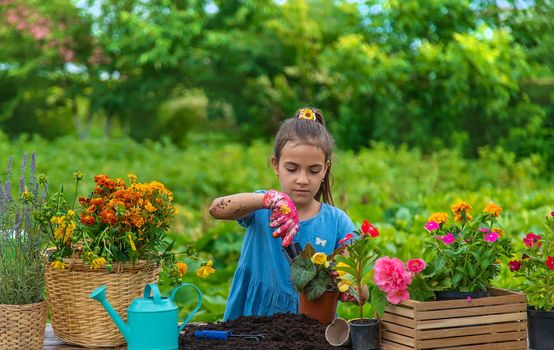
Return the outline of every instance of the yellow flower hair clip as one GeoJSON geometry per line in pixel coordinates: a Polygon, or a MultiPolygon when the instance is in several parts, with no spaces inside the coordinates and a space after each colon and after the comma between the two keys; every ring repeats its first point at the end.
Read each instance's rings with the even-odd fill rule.
{"type": "Polygon", "coordinates": [[[298,116],[299,119],[305,119],[315,121],[316,119],[315,113],[310,109],[306,108],[300,109],[298,116]]]}

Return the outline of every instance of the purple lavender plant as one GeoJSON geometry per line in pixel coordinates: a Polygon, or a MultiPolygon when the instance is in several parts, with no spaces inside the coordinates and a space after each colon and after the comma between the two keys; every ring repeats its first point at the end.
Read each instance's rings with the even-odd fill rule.
{"type": "Polygon", "coordinates": [[[19,182],[19,196],[13,196],[11,175],[13,164],[13,157],[9,157],[4,183],[0,182],[0,282],[0,304],[27,304],[42,301],[44,297],[44,265],[42,259],[43,245],[46,241],[46,237],[41,231],[40,226],[33,216],[33,212],[42,205],[42,197],[38,197],[38,187],[35,193],[36,175],[35,155],[33,152],[29,165],[26,153],[23,157],[19,182]],[[28,169],[31,177],[26,177],[28,169]]]}

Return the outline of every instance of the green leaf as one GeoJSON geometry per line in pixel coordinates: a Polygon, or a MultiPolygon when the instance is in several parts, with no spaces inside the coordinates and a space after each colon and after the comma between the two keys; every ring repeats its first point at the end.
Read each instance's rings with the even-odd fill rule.
{"type": "Polygon", "coordinates": [[[386,294],[383,292],[377,287],[373,287],[371,291],[371,305],[372,305],[379,316],[380,317],[382,317],[384,313],[385,308],[388,303],[388,302],[386,298],[386,294]]]}
{"type": "Polygon", "coordinates": [[[463,278],[464,274],[459,272],[455,274],[451,282],[453,287],[457,286],[457,285],[463,278]]]}
{"type": "Polygon", "coordinates": [[[307,299],[311,301],[319,298],[325,292],[333,288],[330,288],[333,284],[331,277],[325,274],[318,274],[315,278],[311,279],[305,287],[303,291],[305,294],[307,299]]]}
{"type": "Polygon", "coordinates": [[[316,268],[310,259],[302,255],[298,255],[293,261],[291,265],[291,278],[294,285],[299,291],[303,289],[316,275],[316,268]]]}
{"type": "Polygon", "coordinates": [[[476,271],[475,267],[471,264],[467,264],[470,277],[473,278],[476,276],[476,271]]]}

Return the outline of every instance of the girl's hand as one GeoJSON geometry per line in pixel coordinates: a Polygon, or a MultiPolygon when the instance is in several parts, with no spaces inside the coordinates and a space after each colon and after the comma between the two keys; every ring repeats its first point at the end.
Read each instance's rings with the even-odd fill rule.
{"type": "Polygon", "coordinates": [[[282,246],[286,247],[290,245],[299,228],[298,220],[298,215],[294,204],[290,197],[284,193],[273,190],[268,190],[264,196],[262,201],[264,206],[270,209],[271,213],[269,226],[272,228],[277,228],[272,234],[274,238],[281,237],[283,238],[282,246]]]}

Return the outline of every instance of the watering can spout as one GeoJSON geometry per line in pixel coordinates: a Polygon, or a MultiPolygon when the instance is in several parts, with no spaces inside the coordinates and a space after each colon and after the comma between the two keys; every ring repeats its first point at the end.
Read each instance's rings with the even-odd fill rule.
{"type": "Polygon", "coordinates": [[[102,285],[89,294],[89,298],[91,298],[101,303],[108,313],[126,340],[129,341],[130,337],[130,333],[128,325],[123,320],[113,308],[107,300],[106,295],[106,286],[102,285]]]}

